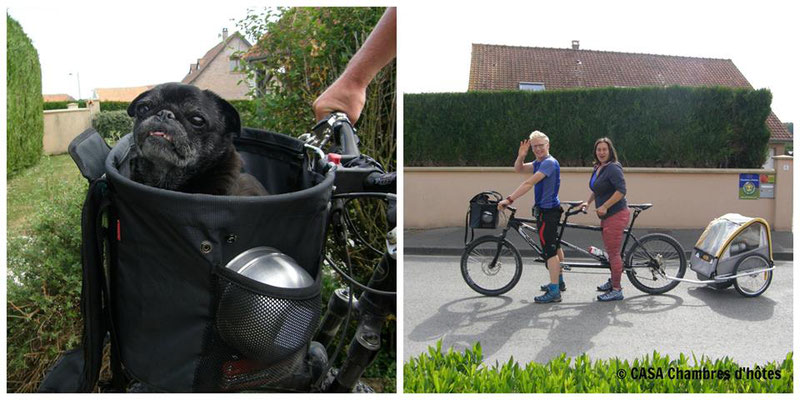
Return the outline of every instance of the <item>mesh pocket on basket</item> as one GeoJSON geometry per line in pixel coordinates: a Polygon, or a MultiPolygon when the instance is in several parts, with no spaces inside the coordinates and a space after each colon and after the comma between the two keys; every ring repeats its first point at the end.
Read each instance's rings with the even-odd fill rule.
{"type": "Polygon", "coordinates": [[[248,358],[268,364],[279,362],[290,356],[309,343],[318,323],[321,311],[319,294],[309,299],[297,300],[267,295],[255,290],[244,287],[240,284],[221,279],[220,296],[216,319],[217,329],[221,338],[229,345],[239,351],[248,358]]]}
{"type": "Polygon", "coordinates": [[[321,311],[321,302],[319,281],[314,287],[300,290],[272,288],[246,278],[227,276],[231,272],[217,274],[217,302],[215,320],[208,345],[198,370],[196,389],[202,391],[231,391],[256,386],[274,386],[303,367],[308,346],[319,323],[321,311]]]}

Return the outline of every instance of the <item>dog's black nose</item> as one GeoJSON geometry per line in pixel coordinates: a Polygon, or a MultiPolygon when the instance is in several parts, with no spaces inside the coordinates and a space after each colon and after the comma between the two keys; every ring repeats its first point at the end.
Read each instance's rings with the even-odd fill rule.
{"type": "Polygon", "coordinates": [[[157,113],[157,116],[163,120],[164,119],[175,119],[175,114],[168,110],[162,110],[157,113]]]}

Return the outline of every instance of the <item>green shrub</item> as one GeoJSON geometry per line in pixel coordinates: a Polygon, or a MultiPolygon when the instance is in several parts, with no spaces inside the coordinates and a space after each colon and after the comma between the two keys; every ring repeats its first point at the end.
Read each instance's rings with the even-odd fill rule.
{"type": "MultiPolygon", "coordinates": [[[[242,115],[243,125],[297,136],[310,130],[316,122],[311,106],[313,102],[344,70],[351,57],[356,53],[384,12],[384,8],[364,7],[348,8],[330,7],[312,8],[300,7],[265,11],[261,14],[251,11],[245,19],[236,24],[256,43],[253,47],[265,55],[256,63],[242,65],[253,81],[265,74],[273,78],[251,93],[256,98],[247,110],[237,107],[242,115]]],[[[396,153],[396,67],[393,61],[375,77],[367,89],[367,101],[356,127],[359,131],[362,152],[373,157],[391,171],[395,170],[396,153]]]]}
{"type": "Polygon", "coordinates": [[[18,22],[7,15],[7,173],[7,177],[13,176],[22,170],[38,162],[43,150],[43,104],[41,78],[41,70],[38,53],[18,22]]]}
{"type": "Polygon", "coordinates": [[[133,131],[133,119],[124,111],[118,110],[120,111],[102,111],[96,114],[92,121],[93,128],[99,132],[103,138],[111,142],[116,142],[119,138],[133,131]]]}
{"type": "Polygon", "coordinates": [[[131,102],[117,101],[101,101],[100,104],[100,111],[126,111],[131,102]]]}
{"type": "MultiPolygon", "coordinates": [[[[9,192],[9,198],[27,197],[27,203],[33,203],[33,212],[27,219],[24,229],[9,229],[7,258],[7,388],[8,392],[31,392],[36,390],[45,372],[59,356],[61,352],[79,346],[81,334],[80,298],[82,274],[80,250],[81,240],[80,221],[82,204],[87,187],[86,183],[76,184],[76,179],[67,179],[53,168],[47,159],[36,167],[36,176],[25,193],[9,192]]],[[[79,177],[75,168],[71,166],[72,178],[79,177]]],[[[18,217],[10,212],[9,219],[18,217]]]]}
{"type": "Polygon", "coordinates": [[[563,166],[587,166],[592,164],[592,147],[595,139],[606,136],[613,140],[624,166],[674,167],[759,168],[764,162],[769,136],[765,121],[770,111],[771,93],[767,90],[736,89],[719,87],[707,88],[673,86],[666,88],[605,88],[534,92],[520,91],[414,94],[405,94],[404,131],[406,166],[508,166],[512,164],[519,142],[535,129],[545,132],[551,138],[551,152],[563,166]]]}
{"type": "Polygon", "coordinates": [[[585,354],[572,359],[562,354],[543,365],[532,362],[522,367],[512,358],[505,364],[488,367],[483,365],[482,350],[479,343],[461,353],[449,349],[446,354],[442,354],[440,340],[434,348],[429,346],[429,352],[409,360],[404,366],[404,392],[411,393],[705,393],[791,393],[793,389],[793,352],[788,353],[786,359],[780,363],[773,362],[763,365],[741,366],[728,357],[712,360],[704,355],[699,360],[694,356],[690,359],[682,354],[674,360],[656,353],[632,361],[616,359],[591,361],[585,354]],[[716,373],[717,378],[703,377],[704,371],[716,373]],[[751,372],[759,371],[757,375],[747,376],[745,368],[749,368],[751,372]]]}

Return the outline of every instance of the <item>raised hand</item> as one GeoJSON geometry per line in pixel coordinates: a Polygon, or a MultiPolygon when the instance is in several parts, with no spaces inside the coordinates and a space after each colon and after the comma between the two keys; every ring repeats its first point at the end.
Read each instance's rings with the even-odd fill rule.
{"type": "Polygon", "coordinates": [[[518,151],[518,157],[520,157],[524,158],[527,154],[530,149],[530,146],[529,139],[526,139],[522,141],[521,140],[520,145],[518,151]]]}

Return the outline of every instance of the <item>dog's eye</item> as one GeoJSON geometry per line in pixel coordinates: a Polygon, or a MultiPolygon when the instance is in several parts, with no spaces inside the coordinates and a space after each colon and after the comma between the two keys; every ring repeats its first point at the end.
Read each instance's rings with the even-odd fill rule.
{"type": "Polygon", "coordinates": [[[142,115],[146,113],[150,110],[150,108],[148,104],[139,104],[136,109],[137,113],[137,114],[142,115]]]}
{"type": "Polygon", "coordinates": [[[205,123],[205,119],[199,116],[194,116],[190,118],[190,122],[194,125],[198,127],[200,127],[204,125],[205,123]]]}

